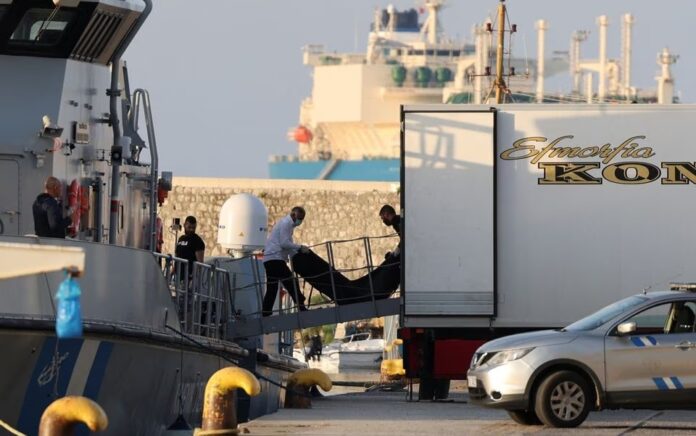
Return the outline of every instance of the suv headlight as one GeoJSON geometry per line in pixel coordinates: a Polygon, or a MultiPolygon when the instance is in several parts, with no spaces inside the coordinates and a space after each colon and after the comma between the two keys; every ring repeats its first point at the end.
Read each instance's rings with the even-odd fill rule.
{"type": "Polygon", "coordinates": [[[500,351],[496,353],[485,362],[490,365],[497,365],[512,361],[517,360],[523,357],[533,350],[534,346],[530,348],[518,349],[500,351]]]}

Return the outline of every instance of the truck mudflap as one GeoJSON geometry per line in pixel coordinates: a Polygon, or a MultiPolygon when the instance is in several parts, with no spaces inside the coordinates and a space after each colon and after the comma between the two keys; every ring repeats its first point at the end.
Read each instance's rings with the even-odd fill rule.
{"type": "Polygon", "coordinates": [[[480,340],[456,339],[444,339],[442,340],[436,340],[434,346],[434,352],[433,373],[435,378],[444,378],[452,380],[461,380],[466,379],[468,368],[475,351],[486,341],[480,340]]]}

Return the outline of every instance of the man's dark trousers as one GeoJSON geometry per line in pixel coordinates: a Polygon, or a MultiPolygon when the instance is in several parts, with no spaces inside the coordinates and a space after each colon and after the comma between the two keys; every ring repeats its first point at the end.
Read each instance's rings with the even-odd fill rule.
{"type": "Polygon", "coordinates": [[[266,273],[266,292],[263,301],[263,316],[267,316],[273,314],[273,306],[277,296],[279,283],[281,283],[296,304],[299,304],[301,310],[304,310],[304,297],[300,291],[299,283],[288,267],[285,261],[279,260],[270,260],[263,263],[266,273]]]}

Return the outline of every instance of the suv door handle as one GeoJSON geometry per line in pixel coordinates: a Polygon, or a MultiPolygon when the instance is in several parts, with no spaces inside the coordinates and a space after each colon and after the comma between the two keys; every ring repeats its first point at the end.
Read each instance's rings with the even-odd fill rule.
{"type": "Polygon", "coordinates": [[[696,347],[696,344],[692,343],[689,341],[685,341],[678,344],[673,347],[683,350],[687,350],[696,347]]]}

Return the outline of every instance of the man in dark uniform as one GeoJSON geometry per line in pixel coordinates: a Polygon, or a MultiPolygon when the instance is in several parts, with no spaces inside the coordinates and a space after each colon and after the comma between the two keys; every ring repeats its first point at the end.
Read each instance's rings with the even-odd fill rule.
{"type": "Polygon", "coordinates": [[[72,222],[71,218],[72,210],[68,210],[68,217],[64,217],[62,213],[61,207],[57,200],[62,197],[62,184],[56,177],[48,177],[45,182],[45,192],[38,196],[32,206],[33,216],[34,220],[35,234],[40,237],[65,238],[67,228],[72,222]]]}
{"type": "MultiPolygon", "coordinates": [[[[388,226],[391,226],[399,236],[400,240],[402,235],[401,232],[401,219],[400,215],[396,214],[395,209],[390,205],[383,205],[379,212],[379,215],[383,223],[388,226]]],[[[400,244],[393,252],[388,252],[385,256],[385,260],[393,256],[396,260],[400,254],[400,244]]]]}
{"type": "Polygon", "coordinates": [[[392,226],[400,238],[401,236],[401,219],[400,215],[396,214],[395,209],[390,205],[383,205],[379,212],[379,216],[383,222],[387,226],[392,226]]]}
{"type": "Polygon", "coordinates": [[[196,233],[197,221],[194,216],[189,216],[185,218],[184,227],[184,234],[180,236],[177,242],[174,256],[188,260],[189,277],[191,277],[194,262],[204,262],[204,257],[205,243],[196,233]]]}

